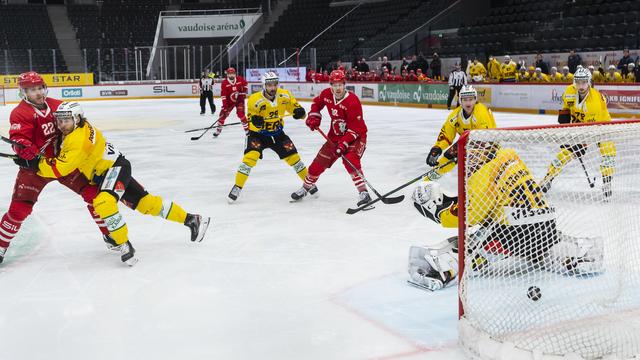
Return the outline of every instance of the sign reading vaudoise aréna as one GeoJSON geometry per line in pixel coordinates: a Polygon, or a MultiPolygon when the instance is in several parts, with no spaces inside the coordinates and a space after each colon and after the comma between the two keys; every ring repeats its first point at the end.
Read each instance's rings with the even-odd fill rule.
{"type": "Polygon", "coordinates": [[[198,38],[221,37],[232,37],[243,31],[248,30],[261,15],[251,15],[243,14],[241,15],[211,15],[189,16],[166,16],[162,18],[162,27],[164,38],[198,38]]]}

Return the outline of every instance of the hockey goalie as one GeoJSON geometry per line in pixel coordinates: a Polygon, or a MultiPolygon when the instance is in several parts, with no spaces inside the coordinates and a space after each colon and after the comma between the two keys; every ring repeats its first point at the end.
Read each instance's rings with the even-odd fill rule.
{"type": "MultiPolygon", "coordinates": [[[[529,269],[548,271],[571,276],[601,273],[603,260],[603,239],[571,237],[558,230],[555,209],[546,198],[530,171],[513,149],[501,148],[495,143],[471,141],[467,145],[467,160],[466,206],[467,238],[465,244],[465,256],[472,259],[470,268],[464,269],[480,275],[491,270],[492,266],[498,263],[503,270],[506,259],[515,267],[525,266],[529,269]]],[[[458,238],[454,237],[432,246],[412,246],[409,255],[409,274],[413,285],[433,291],[454,283],[458,273],[458,238]]],[[[415,208],[425,217],[446,228],[458,228],[458,198],[444,193],[438,182],[426,181],[415,189],[412,196],[415,208]]]]}

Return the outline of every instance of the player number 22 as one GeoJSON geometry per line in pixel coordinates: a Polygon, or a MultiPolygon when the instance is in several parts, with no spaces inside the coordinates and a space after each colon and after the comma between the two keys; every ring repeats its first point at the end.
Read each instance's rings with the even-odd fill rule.
{"type": "Polygon", "coordinates": [[[45,136],[47,136],[53,134],[55,131],[54,123],[46,123],[41,125],[45,136]]]}

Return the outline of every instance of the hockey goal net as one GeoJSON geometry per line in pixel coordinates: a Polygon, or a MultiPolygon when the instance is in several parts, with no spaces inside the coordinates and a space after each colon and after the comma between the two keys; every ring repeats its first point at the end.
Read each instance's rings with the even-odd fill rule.
{"type": "Polygon", "coordinates": [[[459,293],[460,305],[459,340],[468,355],[476,359],[598,359],[602,358],[623,359],[640,356],[640,121],[634,121],[471,131],[459,140],[459,293]]]}

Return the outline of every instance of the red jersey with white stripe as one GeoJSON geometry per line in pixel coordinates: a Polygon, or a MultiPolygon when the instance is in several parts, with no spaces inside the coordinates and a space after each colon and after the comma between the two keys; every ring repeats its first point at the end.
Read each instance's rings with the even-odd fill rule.
{"type": "MultiPolygon", "coordinates": [[[[10,123],[9,138],[24,144],[30,143],[41,149],[46,145],[43,151],[46,157],[55,157],[54,145],[56,137],[60,136],[60,132],[56,125],[53,113],[62,101],[51,98],[46,98],[45,101],[47,108],[43,110],[38,109],[30,104],[23,100],[12,111],[9,118],[10,123]]],[[[21,157],[21,149],[14,145],[14,151],[21,157]]]]}
{"type": "Polygon", "coordinates": [[[246,96],[247,90],[247,83],[245,79],[241,76],[236,76],[235,80],[233,83],[226,78],[223,81],[221,85],[221,95],[223,106],[223,108],[227,108],[235,106],[236,103],[240,102],[244,102],[246,96]]]}
{"type": "Polygon", "coordinates": [[[331,119],[330,129],[328,133],[329,138],[333,143],[342,142],[350,143],[359,138],[366,138],[367,128],[363,118],[362,106],[358,97],[354,93],[347,91],[344,97],[340,100],[336,100],[331,88],[325,88],[318,96],[313,99],[309,115],[316,113],[320,115],[320,111],[326,106],[331,119]]]}

